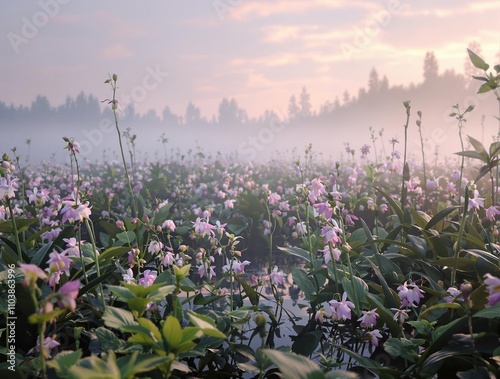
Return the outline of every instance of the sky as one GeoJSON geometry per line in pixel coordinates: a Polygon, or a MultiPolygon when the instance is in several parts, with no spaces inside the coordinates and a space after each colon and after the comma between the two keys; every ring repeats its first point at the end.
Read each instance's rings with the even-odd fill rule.
{"type": "Polygon", "coordinates": [[[371,68],[387,76],[391,85],[422,82],[423,62],[426,52],[434,51],[442,72],[449,68],[462,73],[468,44],[473,41],[480,42],[484,59],[488,62],[496,61],[500,45],[500,2],[496,0],[467,1],[463,0],[389,0],[385,1],[343,0],[178,0],[141,2],[126,0],[101,2],[66,0],[14,1],[0,0],[0,100],[10,105],[29,105],[39,93],[45,95],[53,106],[63,104],[67,96],[75,97],[82,91],[102,99],[110,97],[110,86],[103,84],[110,74],[118,74],[118,97],[133,105],[140,114],[153,108],[159,115],[167,104],[174,113],[182,115],[191,100],[209,120],[216,113],[223,97],[232,98],[253,117],[261,115],[267,108],[285,114],[291,94],[298,95],[304,85],[311,95],[312,108],[317,110],[322,103],[340,98],[345,90],[353,94],[366,85],[371,68]]]}

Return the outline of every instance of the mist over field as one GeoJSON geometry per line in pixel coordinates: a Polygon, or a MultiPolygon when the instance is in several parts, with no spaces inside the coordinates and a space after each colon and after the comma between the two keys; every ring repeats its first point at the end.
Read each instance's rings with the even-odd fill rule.
{"type": "MultiPolygon", "coordinates": [[[[152,110],[144,114],[136,112],[132,104],[122,105],[118,111],[118,119],[125,151],[132,149],[131,140],[122,134],[128,131],[130,137],[137,136],[134,140],[136,160],[178,159],[201,153],[207,156],[236,158],[243,161],[266,160],[277,158],[296,160],[303,157],[305,148],[310,144],[317,159],[347,160],[346,145],[355,150],[355,159],[359,159],[361,146],[367,144],[372,146],[368,159],[374,162],[376,153],[379,158],[390,155],[393,146],[389,140],[397,139],[394,149],[403,151],[406,114],[403,101],[410,100],[411,114],[408,129],[408,153],[421,160],[419,129],[416,123],[418,110],[422,112],[422,132],[426,160],[431,161],[457,158],[452,154],[460,150],[457,120],[449,115],[455,110],[451,107],[458,103],[463,111],[471,104],[476,108],[467,115],[463,135],[470,135],[489,146],[498,131],[498,123],[495,119],[496,101],[491,93],[476,94],[478,82],[467,81],[463,75],[448,71],[441,75],[428,76],[422,83],[408,87],[389,84],[385,75],[381,80],[376,70],[372,69],[368,79],[368,86],[351,95],[346,91],[342,100],[337,98],[314,109],[312,105],[314,98],[305,85],[297,94],[291,94],[287,112],[268,110],[258,117],[251,118],[238,104],[237,100],[224,98],[220,103],[218,114],[208,118],[202,114],[197,106],[190,102],[184,115],[175,115],[166,105],[161,116],[152,110]]],[[[0,102],[0,124],[3,136],[0,142],[1,152],[9,152],[15,146],[19,155],[32,163],[53,160],[63,163],[67,158],[62,137],[74,137],[80,144],[80,155],[85,159],[96,161],[118,159],[119,145],[113,115],[109,105],[100,101],[97,96],[82,93],[75,99],[68,97],[65,104],[53,107],[43,95],[38,96],[29,107],[14,107],[0,102]]],[[[101,98],[110,97],[109,88],[104,85],[101,98]]]]}

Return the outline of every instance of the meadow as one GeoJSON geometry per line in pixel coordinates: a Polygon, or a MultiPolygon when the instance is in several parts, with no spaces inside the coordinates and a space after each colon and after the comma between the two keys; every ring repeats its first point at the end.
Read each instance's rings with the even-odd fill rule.
{"type": "MultiPolygon", "coordinates": [[[[492,378],[500,376],[500,319],[499,168],[500,141],[485,146],[472,136],[462,136],[462,126],[473,107],[455,105],[458,137],[463,150],[444,162],[427,162],[422,145],[422,158],[408,157],[406,131],[415,124],[420,127],[420,113],[413,114],[410,101],[402,101],[403,140],[391,139],[389,152],[374,139],[355,152],[347,144],[341,161],[321,160],[310,145],[290,159],[277,159],[264,163],[241,162],[233,157],[214,156],[198,151],[176,159],[136,162],[133,149],[125,149],[122,140],[131,136],[121,131],[116,112],[117,75],[105,81],[113,89],[109,105],[114,113],[121,160],[98,163],[80,159],[78,141],[65,136],[58,148],[66,147],[70,164],[45,163],[27,166],[15,149],[2,155],[0,171],[0,308],[0,353],[7,358],[0,365],[0,376],[7,378],[308,378],[492,378]]],[[[470,51],[471,62],[485,72],[479,92],[493,91],[498,99],[499,65],[489,74],[487,63],[470,51]]]]}

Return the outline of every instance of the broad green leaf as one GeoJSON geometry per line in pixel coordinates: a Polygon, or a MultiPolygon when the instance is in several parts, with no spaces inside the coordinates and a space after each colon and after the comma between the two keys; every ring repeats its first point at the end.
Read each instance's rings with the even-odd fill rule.
{"type": "MultiPolygon", "coordinates": [[[[31,225],[38,222],[38,218],[27,219],[19,218],[15,218],[16,227],[17,227],[18,234],[23,232],[27,230],[31,225]]],[[[13,224],[11,220],[7,221],[0,221],[0,233],[11,234],[13,234],[14,230],[13,224]]]]}
{"type": "Polygon", "coordinates": [[[56,370],[58,377],[67,377],[70,368],[79,361],[82,355],[82,351],[80,349],[73,351],[63,351],[58,354],[49,361],[47,362],[47,366],[52,368],[56,370]]]}
{"type": "Polygon", "coordinates": [[[282,351],[267,349],[263,349],[262,354],[264,355],[276,365],[279,369],[284,378],[291,379],[323,379],[324,375],[317,365],[310,360],[303,356],[292,353],[280,352],[282,351]]]}
{"type": "Polygon", "coordinates": [[[98,258],[100,262],[105,261],[105,260],[115,258],[115,259],[119,258],[130,251],[129,247],[118,246],[114,246],[106,249],[100,254],[98,258]]]}
{"type": "Polygon", "coordinates": [[[475,53],[469,49],[467,49],[469,57],[471,62],[475,67],[480,69],[484,71],[488,70],[489,66],[484,60],[475,53]]]}
{"type": "Polygon", "coordinates": [[[226,335],[220,331],[215,327],[214,322],[210,317],[199,314],[194,313],[193,311],[189,311],[188,313],[190,321],[196,326],[202,330],[204,334],[214,337],[224,339],[226,338],[226,335]]]}
{"type": "Polygon", "coordinates": [[[137,322],[135,321],[132,313],[126,310],[119,308],[108,306],[103,314],[102,318],[105,324],[109,327],[114,328],[120,330],[123,326],[130,325],[137,325],[137,322]]]}
{"type": "Polygon", "coordinates": [[[121,242],[125,244],[130,245],[134,242],[136,238],[136,234],[134,232],[130,231],[127,231],[123,232],[116,234],[116,238],[121,242]]]}
{"type": "Polygon", "coordinates": [[[259,302],[259,295],[248,283],[243,280],[238,276],[235,276],[236,279],[240,284],[243,288],[246,294],[252,305],[257,306],[258,306],[259,302]]]}
{"type": "Polygon", "coordinates": [[[278,249],[290,255],[296,256],[301,258],[305,260],[306,262],[310,262],[310,258],[311,256],[309,252],[308,251],[298,247],[278,247],[278,249]]]}
{"type": "Polygon", "coordinates": [[[125,345],[125,341],[119,339],[114,332],[104,327],[100,327],[95,329],[95,333],[99,341],[101,351],[111,350],[116,351],[124,347],[125,345]]]}
{"type": "Polygon", "coordinates": [[[134,293],[127,288],[121,287],[123,286],[110,285],[106,285],[106,288],[121,300],[126,301],[135,298],[135,297],[134,293]]]}
{"type": "Polygon", "coordinates": [[[461,206],[452,206],[444,209],[440,211],[435,215],[430,220],[425,227],[426,231],[430,229],[435,225],[446,217],[451,213],[457,210],[461,206]]]}
{"type": "Polygon", "coordinates": [[[451,303],[443,303],[437,304],[427,308],[419,314],[419,318],[421,319],[425,319],[431,322],[436,321],[435,319],[431,319],[429,318],[431,315],[433,311],[443,309],[462,309],[461,305],[453,302],[449,302],[451,303]]]}
{"type": "Polygon", "coordinates": [[[500,318],[500,303],[498,303],[493,306],[489,307],[487,307],[475,313],[472,317],[491,319],[494,318],[500,318]]]}
{"type": "Polygon", "coordinates": [[[316,350],[319,345],[320,341],[322,337],[322,333],[318,331],[306,332],[308,333],[298,335],[292,345],[292,352],[305,356],[309,356],[316,350]]]}
{"type": "MultiPolygon", "coordinates": [[[[149,372],[167,363],[171,359],[168,357],[156,356],[149,354],[138,354],[136,358],[131,365],[131,373],[132,377],[136,377],[136,374],[149,372]]],[[[131,361],[129,357],[125,356],[117,359],[118,366],[121,367],[123,366],[125,362],[131,361]]]]}
{"type": "Polygon", "coordinates": [[[315,285],[304,270],[299,268],[294,267],[292,270],[292,277],[294,282],[304,293],[306,300],[313,300],[317,294],[317,290],[315,285]]]}
{"type": "Polygon", "coordinates": [[[164,322],[162,328],[162,333],[164,340],[167,344],[169,352],[173,352],[177,353],[177,346],[181,343],[182,339],[182,334],[183,336],[181,325],[179,321],[176,317],[172,316],[168,316],[164,322]]]}

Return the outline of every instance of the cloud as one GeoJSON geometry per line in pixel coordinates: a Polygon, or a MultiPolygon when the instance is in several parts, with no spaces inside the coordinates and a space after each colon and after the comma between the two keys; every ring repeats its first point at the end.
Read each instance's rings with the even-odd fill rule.
{"type": "Polygon", "coordinates": [[[114,60],[130,58],[134,57],[136,55],[134,50],[133,50],[121,43],[117,43],[102,49],[100,54],[103,59],[108,60],[114,60]]]}
{"type": "Polygon", "coordinates": [[[366,1],[352,1],[348,2],[340,0],[310,0],[306,1],[300,0],[290,0],[286,1],[273,2],[265,1],[259,1],[245,2],[239,5],[235,5],[233,11],[230,12],[232,17],[238,20],[247,19],[253,17],[268,17],[285,14],[296,13],[301,13],[312,10],[317,11],[323,9],[342,9],[349,8],[366,9],[364,10],[376,9],[378,6],[372,2],[366,1]]]}

